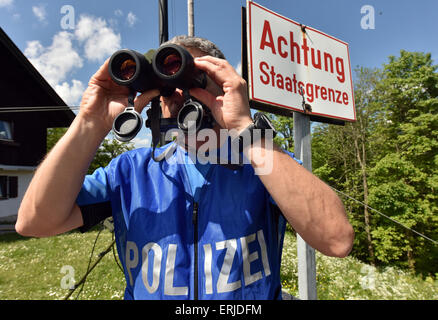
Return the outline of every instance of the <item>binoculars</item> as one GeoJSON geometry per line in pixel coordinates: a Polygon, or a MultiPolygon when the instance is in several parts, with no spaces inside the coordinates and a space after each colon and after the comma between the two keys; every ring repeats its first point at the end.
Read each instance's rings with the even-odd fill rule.
{"type": "MultiPolygon", "coordinates": [[[[109,63],[109,73],[112,79],[116,84],[128,87],[131,91],[130,104],[124,111],[115,118],[113,125],[113,131],[117,139],[121,141],[128,141],[135,137],[141,128],[142,124],[141,116],[134,110],[132,94],[158,88],[161,96],[168,97],[172,95],[176,88],[182,89],[187,97],[183,107],[177,117],[175,126],[186,132],[190,129],[188,122],[194,123],[196,131],[207,121],[214,121],[208,109],[203,107],[198,101],[189,98],[188,89],[193,88],[207,88],[207,75],[203,71],[196,68],[194,64],[194,60],[190,52],[183,47],[175,44],[162,45],[157,51],[151,50],[144,55],[136,51],[125,49],[115,52],[111,57],[109,63]]],[[[145,123],[150,127],[151,119],[145,123]]]]}
{"type": "Polygon", "coordinates": [[[128,87],[137,92],[143,92],[152,89],[159,89],[162,96],[171,96],[175,88],[186,89],[196,87],[205,88],[207,83],[206,74],[194,66],[194,60],[192,56],[184,47],[173,44],[169,44],[161,47],[154,52],[151,50],[144,55],[133,50],[129,50],[125,49],[115,52],[110,59],[109,66],[109,72],[112,79],[117,84],[128,87]]]}

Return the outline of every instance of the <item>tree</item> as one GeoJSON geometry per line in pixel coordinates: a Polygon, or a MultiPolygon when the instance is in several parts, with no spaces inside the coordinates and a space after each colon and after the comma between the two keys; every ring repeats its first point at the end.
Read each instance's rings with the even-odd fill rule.
{"type": "MultiPolygon", "coordinates": [[[[112,159],[125,152],[134,149],[134,145],[131,143],[122,143],[114,139],[110,136],[105,138],[98,149],[88,170],[88,174],[92,173],[98,168],[107,166],[112,159]]],[[[65,133],[67,130],[67,128],[49,128],[47,135],[47,154],[65,133]]]]}
{"type": "MultiPolygon", "coordinates": [[[[355,97],[357,121],[340,126],[317,123],[312,129],[312,164],[314,173],[331,186],[363,202],[365,207],[345,196],[344,203],[356,235],[352,255],[372,264],[394,264],[420,272],[434,274],[438,272],[438,246],[385,217],[369,211],[368,205],[404,225],[434,239],[438,237],[438,75],[430,54],[413,52],[407,52],[402,50],[399,57],[389,57],[389,61],[380,69],[372,70],[364,68],[356,68],[355,97]]],[[[278,123],[279,140],[284,148],[289,146],[287,138],[292,139],[292,131],[284,130],[291,128],[292,118],[278,123]]]]}
{"type": "Polygon", "coordinates": [[[285,150],[293,152],[294,148],[293,131],[293,117],[281,116],[275,116],[271,115],[270,117],[273,124],[277,132],[277,136],[274,139],[275,143],[285,150]]]}
{"type": "MultiPolygon", "coordinates": [[[[438,234],[438,192],[438,76],[430,54],[414,52],[407,52],[402,50],[399,57],[391,56],[383,71],[383,79],[379,84],[379,103],[381,110],[378,116],[380,125],[376,130],[382,138],[377,146],[376,150],[381,156],[373,169],[371,175],[370,204],[408,227],[435,238],[438,234]]],[[[436,250],[435,245],[425,241],[406,230],[395,228],[388,221],[379,221],[380,229],[374,230],[373,235],[376,239],[377,255],[380,260],[386,262],[400,260],[412,270],[421,270],[426,267],[430,271],[431,267],[426,263],[436,250]],[[388,251],[388,247],[394,248],[388,251]]],[[[436,273],[438,267],[433,267],[436,273]]]]}
{"type": "Polygon", "coordinates": [[[110,161],[119,155],[127,151],[134,149],[134,145],[131,143],[124,143],[120,142],[115,139],[105,138],[101,145],[98,149],[92,162],[88,170],[89,174],[93,173],[96,169],[100,167],[104,167],[108,165],[110,161]]]}
{"type": "Polygon", "coordinates": [[[375,160],[372,145],[375,138],[373,134],[377,110],[376,105],[377,98],[375,90],[381,76],[379,70],[363,68],[355,69],[356,76],[355,89],[356,122],[348,122],[343,126],[321,124],[317,125],[313,131],[312,156],[313,154],[314,173],[324,181],[333,187],[354,198],[362,201],[366,205],[362,206],[348,198],[343,200],[356,234],[353,255],[375,265],[375,257],[371,233],[372,225],[371,216],[368,210],[368,183],[369,170],[375,160]]]}
{"type": "Polygon", "coordinates": [[[375,128],[375,115],[378,111],[376,103],[378,98],[375,93],[375,89],[379,81],[381,76],[379,71],[365,68],[356,69],[358,79],[355,83],[355,99],[356,115],[357,121],[354,123],[348,123],[346,128],[352,141],[352,145],[359,168],[361,183],[362,184],[363,214],[368,253],[371,264],[375,266],[375,259],[374,250],[372,242],[370,214],[368,210],[369,201],[368,198],[369,194],[368,187],[368,173],[370,165],[370,147],[372,144],[373,129],[375,128]]]}
{"type": "Polygon", "coordinates": [[[49,128],[48,127],[47,132],[46,149],[47,153],[49,152],[62,136],[66,133],[67,129],[68,128],[49,128]]]}

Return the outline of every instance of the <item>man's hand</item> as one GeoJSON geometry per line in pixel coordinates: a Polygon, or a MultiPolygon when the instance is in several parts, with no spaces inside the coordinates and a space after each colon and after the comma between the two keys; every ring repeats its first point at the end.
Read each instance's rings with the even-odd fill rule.
{"type": "MultiPolygon", "coordinates": [[[[75,118],[66,133],[53,148],[38,168],[23,198],[18,214],[16,229],[20,234],[28,236],[49,236],[61,233],[77,228],[83,224],[81,212],[75,201],[83,183],[84,177],[97,149],[106,135],[111,130],[114,119],[128,105],[129,88],[114,84],[108,72],[108,59],[89,81],[89,86],[84,93],[79,114],[75,118]]],[[[139,113],[155,95],[159,94],[159,90],[150,90],[137,97],[135,101],[135,108],[139,113]]]]}
{"type": "Polygon", "coordinates": [[[229,130],[234,129],[239,132],[245,129],[252,121],[247,93],[247,89],[245,81],[226,60],[221,59],[209,56],[195,58],[195,66],[206,72],[209,77],[223,90],[224,95],[214,96],[206,90],[197,88],[189,90],[192,95],[210,108],[215,119],[221,127],[229,130]]]}
{"type": "MultiPolygon", "coordinates": [[[[324,254],[331,256],[344,257],[350,252],[354,237],[354,231],[349,223],[342,203],[335,193],[329,187],[285,153],[274,144],[273,149],[262,145],[252,145],[243,151],[255,169],[259,169],[261,165],[266,165],[266,161],[270,161],[270,170],[258,176],[288,221],[296,232],[300,234],[307,243],[324,254]]],[[[213,81],[223,88],[224,94],[215,96],[203,89],[192,89],[190,93],[210,108],[214,117],[220,126],[229,130],[234,129],[241,133],[252,121],[249,106],[245,81],[240,77],[229,63],[221,59],[206,56],[195,59],[195,64],[199,69],[204,70],[213,81]]]]}
{"type": "MultiPolygon", "coordinates": [[[[118,85],[111,79],[108,69],[109,58],[92,77],[86,90],[83,95],[80,108],[79,117],[83,118],[88,121],[98,124],[98,128],[107,133],[111,130],[113,122],[117,115],[125,109],[128,104],[129,88],[118,85]]],[[[143,93],[136,98],[134,102],[136,111],[141,112],[145,106],[149,103],[151,99],[159,95],[159,90],[155,89],[143,93]]]]}

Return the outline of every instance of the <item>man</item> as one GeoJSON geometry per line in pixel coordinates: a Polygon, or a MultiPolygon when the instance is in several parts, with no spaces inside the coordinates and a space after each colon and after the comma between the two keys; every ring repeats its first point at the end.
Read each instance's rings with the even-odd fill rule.
{"type": "MultiPolygon", "coordinates": [[[[276,147],[269,148],[263,137],[261,143],[246,145],[242,152],[252,162],[235,171],[219,165],[191,163],[186,150],[179,146],[166,162],[152,161],[150,148],[137,149],[126,153],[115,159],[105,168],[100,168],[91,176],[84,176],[96,150],[112,127],[113,120],[126,106],[129,92],[127,88],[116,85],[109,77],[107,60],[91,79],[82,99],[80,111],[67,132],[48,155],[38,169],[24,197],[19,211],[16,229],[21,235],[42,237],[54,235],[78,228],[88,228],[111,212],[114,219],[118,253],[124,267],[127,284],[125,299],[281,299],[280,268],[281,252],[286,219],[311,247],[329,256],[344,257],[350,252],[354,235],[352,228],[348,221],[341,201],[329,187],[297,163],[293,158],[276,147]],[[265,159],[270,159],[272,170],[256,176],[265,159]],[[273,209],[276,204],[282,213],[273,209]]],[[[191,89],[190,94],[208,107],[216,120],[216,133],[220,127],[241,134],[252,122],[245,82],[236,72],[213,43],[204,39],[181,36],[170,41],[185,47],[195,58],[195,66],[204,71],[224,92],[218,97],[203,89],[191,89]]],[[[168,98],[160,97],[164,117],[175,117],[184,100],[183,93],[178,89],[168,98]]],[[[158,90],[150,90],[135,98],[135,109],[139,112],[158,94],[158,90]]]]}

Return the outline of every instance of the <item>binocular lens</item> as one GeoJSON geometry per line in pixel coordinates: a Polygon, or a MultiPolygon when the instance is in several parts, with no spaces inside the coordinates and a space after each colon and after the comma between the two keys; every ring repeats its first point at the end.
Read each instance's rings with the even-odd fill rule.
{"type": "Polygon", "coordinates": [[[136,69],[136,64],[134,60],[130,59],[128,59],[123,62],[120,67],[120,75],[121,79],[125,80],[129,80],[134,76],[136,69]]]}
{"type": "Polygon", "coordinates": [[[176,54],[169,54],[168,56],[164,58],[161,68],[163,73],[168,76],[170,76],[175,74],[180,70],[182,63],[182,57],[176,54]]]}

